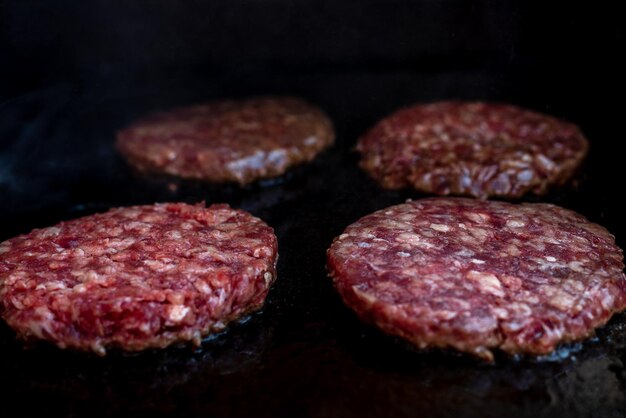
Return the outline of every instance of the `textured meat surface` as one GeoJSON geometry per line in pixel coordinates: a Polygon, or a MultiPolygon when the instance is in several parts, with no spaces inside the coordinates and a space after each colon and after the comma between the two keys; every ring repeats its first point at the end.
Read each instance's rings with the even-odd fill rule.
{"type": "Polygon", "coordinates": [[[259,219],[243,211],[220,205],[157,204],[113,209],[105,213],[89,216],[42,229],[0,243],[0,313],[8,324],[23,338],[48,340],[62,348],[69,347],[104,354],[108,346],[130,351],[162,347],[178,342],[192,342],[197,345],[205,334],[223,329],[228,322],[261,306],[276,275],[277,241],[272,229],[259,219]]]}
{"type": "Polygon", "coordinates": [[[581,131],[575,126],[557,119],[509,105],[474,102],[441,102],[427,105],[418,105],[403,109],[382,120],[360,139],[357,148],[361,155],[360,166],[384,187],[392,189],[411,187],[421,191],[443,195],[454,194],[485,198],[491,196],[518,197],[526,193],[545,194],[551,185],[561,185],[571,177],[586,155],[588,144],[581,131]]]}
{"type": "Polygon", "coordinates": [[[117,147],[133,166],[143,171],[153,171],[214,182],[234,182],[245,184],[260,178],[274,177],[282,174],[292,166],[312,160],[317,154],[334,142],[334,133],[331,121],[321,110],[297,98],[285,97],[267,97],[236,101],[222,101],[203,104],[156,114],[139,121],[118,133],[117,147]]]}
{"type": "Polygon", "coordinates": [[[490,360],[494,359],[491,349],[498,348],[508,353],[547,354],[560,342],[576,340],[590,335],[594,328],[606,323],[613,313],[626,309],[626,285],[622,251],[615,245],[613,236],[604,228],[571,211],[549,204],[514,204],[455,198],[431,198],[401,204],[365,216],[347,228],[333,243],[328,252],[328,267],[335,286],[344,300],[361,318],[374,323],[387,333],[405,338],[419,347],[449,347],[490,360]]]}

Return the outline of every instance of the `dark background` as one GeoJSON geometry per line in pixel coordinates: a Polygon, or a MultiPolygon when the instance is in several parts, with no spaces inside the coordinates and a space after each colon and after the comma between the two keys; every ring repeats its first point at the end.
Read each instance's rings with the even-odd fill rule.
{"type": "Polygon", "coordinates": [[[20,91],[43,87],[57,81],[79,81],[90,83],[97,79],[120,78],[129,82],[174,83],[188,77],[237,82],[251,82],[288,75],[359,73],[393,73],[428,74],[452,71],[485,71],[501,79],[536,77],[540,93],[548,84],[555,93],[591,95],[607,85],[606,81],[619,78],[623,69],[616,60],[623,46],[622,16],[619,10],[599,5],[520,2],[472,1],[339,1],[326,0],[298,1],[275,0],[195,1],[134,1],[113,5],[108,1],[6,1],[2,1],[3,91],[10,95],[20,91]]]}
{"type": "Polygon", "coordinates": [[[170,200],[226,202],[260,216],[276,229],[280,244],[279,277],[262,312],[207,342],[202,350],[174,349],[131,356],[114,353],[105,360],[39,346],[25,351],[7,328],[0,328],[0,416],[51,414],[65,416],[137,414],[165,415],[175,413],[208,416],[481,416],[622,416],[626,414],[625,319],[620,316],[583,345],[567,346],[545,360],[499,358],[495,366],[448,354],[419,352],[357,321],[335,294],[324,270],[324,251],[345,226],[367,213],[421,194],[383,191],[358,170],[351,148],[360,134],[378,119],[399,107],[413,102],[455,98],[506,101],[565,118],[581,126],[591,144],[590,156],[572,185],[540,199],[572,208],[612,230],[622,248],[626,243],[625,205],[621,201],[624,76],[624,15],[615,6],[545,2],[346,0],[87,1],[0,1],[0,239],[115,206],[170,200]],[[302,96],[324,108],[335,122],[338,144],[311,164],[273,181],[240,188],[136,175],[112,149],[115,131],[146,112],[198,101],[258,94],[290,94],[302,96]]]}

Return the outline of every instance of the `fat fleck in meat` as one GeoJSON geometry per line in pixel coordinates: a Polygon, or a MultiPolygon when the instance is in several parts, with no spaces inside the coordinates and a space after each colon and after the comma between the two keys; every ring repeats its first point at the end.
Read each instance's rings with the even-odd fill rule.
{"type": "Polygon", "coordinates": [[[604,228],[569,210],[548,204],[514,204],[454,198],[433,198],[410,202],[385,209],[364,217],[348,227],[333,243],[328,251],[328,268],[336,288],[344,300],[362,319],[375,324],[385,332],[402,337],[419,347],[450,347],[489,360],[493,359],[492,349],[500,349],[508,353],[548,354],[561,342],[581,339],[591,334],[595,328],[606,323],[614,313],[626,309],[626,285],[622,251],[615,245],[613,236],[604,228]]]}
{"type": "Polygon", "coordinates": [[[276,275],[277,241],[272,229],[260,220],[243,211],[220,205],[157,204],[113,209],[107,212],[78,219],[16,237],[0,244],[0,314],[21,338],[46,340],[62,348],[90,350],[103,355],[109,347],[131,351],[164,347],[177,342],[200,344],[201,338],[211,332],[222,330],[227,323],[246,313],[260,308],[276,275]]]}

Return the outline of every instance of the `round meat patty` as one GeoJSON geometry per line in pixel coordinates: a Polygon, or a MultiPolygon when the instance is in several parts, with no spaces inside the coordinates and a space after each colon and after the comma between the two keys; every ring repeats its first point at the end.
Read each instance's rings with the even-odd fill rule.
{"type": "Polygon", "coordinates": [[[361,155],[360,166],[385,188],[394,189],[411,187],[423,192],[444,195],[463,195],[485,198],[492,196],[515,198],[530,192],[540,195],[546,193],[550,186],[563,184],[571,177],[586,155],[588,144],[581,131],[575,126],[552,117],[521,109],[512,105],[456,102],[441,102],[432,104],[418,105],[403,109],[382,120],[359,140],[357,148],[361,155]]]}
{"type": "Polygon", "coordinates": [[[88,350],[104,355],[109,347],[130,351],[165,347],[177,342],[190,342],[199,346],[204,335],[224,329],[227,323],[262,306],[269,288],[276,276],[277,240],[271,228],[246,212],[232,209],[226,205],[190,205],[178,203],[120,208],[70,221],[13,238],[0,244],[0,314],[23,339],[43,339],[65,348],[88,350]]]}
{"type": "Polygon", "coordinates": [[[283,97],[268,97],[236,101],[219,101],[155,114],[137,122],[118,133],[117,147],[132,165],[142,171],[155,171],[187,178],[206,180],[212,182],[235,182],[243,185],[258,179],[279,176],[295,165],[310,161],[320,152],[334,143],[334,133],[331,121],[321,110],[297,98],[283,97]]]}
{"type": "Polygon", "coordinates": [[[420,348],[449,347],[492,361],[492,349],[498,348],[510,354],[525,353],[540,355],[550,353],[559,343],[580,339],[593,333],[593,329],[607,322],[614,313],[626,309],[626,284],[622,251],[615,245],[613,236],[604,228],[571,211],[549,204],[517,204],[456,198],[429,198],[393,206],[366,216],[351,225],[334,241],[327,254],[329,272],[345,303],[363,319],[376,325],[387,333],[402,337],[420,348]]]}

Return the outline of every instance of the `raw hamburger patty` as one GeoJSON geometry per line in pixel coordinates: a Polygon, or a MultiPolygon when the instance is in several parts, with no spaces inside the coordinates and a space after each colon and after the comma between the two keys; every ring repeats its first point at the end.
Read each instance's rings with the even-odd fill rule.
{"type": "Polygon", "coordinates": [[[243,211],[220,205],[157,204],[113,209],[107,212],[62,223],[11,239],[0,244],[0,314],[22,338],[47,340],[62,348],[69,347],[81,350],[90,350],[103,355],[109,346],[131,351],[164,347],[176,342],[190,342],[199,346],[202,337],[211,332],[222,330],[227,323],[248,312],[260,308],[276,275],[277,241],[272,229],[259,219],[243,211]]]}
{"type": "Polygon", "coordinates": [[[587,153],[588,143],[580,130],[575,126],[552,117],[521,109],[512,105],[456,102],[442,102],[433,104],[419,105],[403,109],[382,120],[360,139],[357,146],[362,158],[359,165],[385,188],[393,189],[412,187],[420,191],[443,195],[454,194],[486,198],[490,196],[517,197],[527,193],[545,194],[550,186],[563,184],[570,178],[587,153]]]}
{"type": "Polygon", "coordinates": [[[510,354],[520,353],[543,354],[551,352],[559,342],[581,339],[591,334],[595,328],[607,322],[613,313],[626,309],[626,284],[622,252],[614,243],[614,237],[604,228],[571,211],[549,204],[514,204],[456,198],[430,198],[393,206],[364,217],[348,227],[333,243],[328,252],[328,270],[345,303],[363,319],[375,324],[387,333],[399,336],[420,347],[449,347],[490,360],[494,359],[491,349],[498,348],[510,354]]]}
{"type": "Polygon", "coordinates": [[[332,144],[334,140],[334,133],[331,121],[321,110],[299,99],[287,97],[270,97],[235,101],[213,102],[156,114],[140,120],[117,134],[117,147],[133,166],[143,171],[155,171],[188,178],[200,179],[215,182],[236,182],[243,185],[257,179],[278,176],[294,165],[312,160],[319,152],[332,144]]]}

